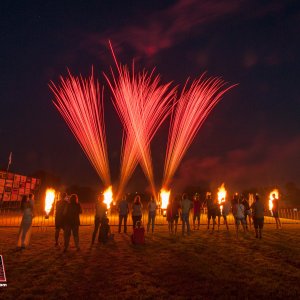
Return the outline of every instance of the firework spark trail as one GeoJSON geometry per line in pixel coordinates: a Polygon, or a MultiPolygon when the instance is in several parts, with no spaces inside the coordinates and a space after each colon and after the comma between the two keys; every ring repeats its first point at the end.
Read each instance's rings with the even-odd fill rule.
{"type": "Polygon", "coordinates": [[[101,179],[105,186],[109,186],[111,181],[110,176],[104,121],[103,94],[103,89],[100,88],[99,82],[94,80],[93,72],[89,79],[84,79],[81,77],[74,77],[69,73],[69,77],[65,79],[61,76],[60,79],[60,86],[56,86],[52,81],[49,86],[57,99],[52,101],[66,122],[101,179]]]}
{"type": "Polygon", "coordinates": [[[198,79],[193,81],[189,88],[187,87],[188,81],[186,83],[180,96],[175,109],[172,114],[171,122],[169,132],[167,150],[165,161],[163,187],[167,188],[183,157],[205,120],[209,114],[225,93],[236,85],[225,87],[226,83],[222,80],[218,78],[212,78],[204,79],[204,74],[198,79]]]}
{"type": "Polygon", "coordinates": [[[119,65],[115,59],[118,71],[118,79],[112,70],[112,81],[106,75],[106,78],[114,96],[113,102],[123,125],[125,130],[125,135],[122,146],[121,160],[120,185],[118,194],[121,194],[123,189],[131,176],[138,163],[140,163],[143,170],[150,183],[153,195],[156,196],[156,192],[153,173],[151,154],[150,147],[150,143],[156,132],[170,112],[173,104],[172,104],[175,89],[170,89],[170,83],[161,86],[159,76],[153,77],[153,73],[141,72],[136,75],[133,63],[132,74],[130,74],[128,67],[119,65]]]}

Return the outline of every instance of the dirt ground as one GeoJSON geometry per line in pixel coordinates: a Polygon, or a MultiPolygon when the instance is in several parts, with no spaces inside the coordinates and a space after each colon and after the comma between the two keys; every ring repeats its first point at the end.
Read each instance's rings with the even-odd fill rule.
{"type": "MultiPolygon", "coordinates": [[[[219,232],[207,231],[204,225],[199,231],[193,231],[190,236],[170,236],[166,226],[157,227],[155,233],[146,235],[146,245],[135,246],[130,243],[130,234],[115,233],[115,240],[105,245],[96,244],[91,248],[90,243],[93,226],[80,226],[80,245],[81,249],[78,253],[71,242],[71,247],[67,253],[62,253],[62,247],[54,247],[54,228],[33,228],[30,247],[22,251],[15,251],[18,228],[0,227],[0,252],[3,256],[7,280],[7,287],[0,287],[0,299],[260,299],[268,297],[274,299],[300,299],[300,225],[285,225],[283,229],[277,231],[271,223],[265,226],[263,240],[255,239],[253,230],[247,234],[241,233],[240,238],[236,239],[233,225],[228,233],[223,227],[219,232]]],[[[112,230],[117,231],[115,226],[112,230]]]]}

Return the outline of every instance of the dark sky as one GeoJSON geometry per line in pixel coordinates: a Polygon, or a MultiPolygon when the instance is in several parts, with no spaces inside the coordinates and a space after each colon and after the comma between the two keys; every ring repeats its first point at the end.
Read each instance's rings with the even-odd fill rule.
{"type": "MultiPolygon", "coordinates": [[[[52,80],[58,84],[59,75],[67,75],[67,67],[76,75],[89,76],[92,64],[101,83],[105,84],[102,72],[108,72],[113,62],[108,46],[108,38],[112,41],[119,61],[130,65],[133,57],[139,67],[151,70],[155,67],[164,82],[172,81],[182,86],[188,77],[194,79],[207,70],[208,76],[221,76],[230,83],[239,83],[238,87],[227,93],[208,118],[180,165],[173,182],[179,189],[187,184],[196,185],[203,180],[210,181],[214,187],[223,182],[233,189],[267,185],[283,185],[290,180],[300,186],[300,78],[299,74],[300,24],[300,1],[267,1],[195,0],[161,1],[1,1],[0,8],[0,98],[1,102],[0,117],[0,169],[6,169],[9,152],[13,152],[11,171],[23,174],[30,174],[41,169],[60,176],[64,183],[98,186],[100,181],[78,144],[52,103],[53,96],[47,85],[52,80]]],[[[105,106],[105,115],[110,164],[113,182],[117,182],[122,131],[121,125],[111,103],[110,94],[106,85],[105,106]]],[[[156,179],[159,186],[162,176],[168,125],[168,120],[158,132],[151,146],[156,179]]],[[[129,184],[129,188],[144,188],[147,180],[138,168],[129,184]]]]}

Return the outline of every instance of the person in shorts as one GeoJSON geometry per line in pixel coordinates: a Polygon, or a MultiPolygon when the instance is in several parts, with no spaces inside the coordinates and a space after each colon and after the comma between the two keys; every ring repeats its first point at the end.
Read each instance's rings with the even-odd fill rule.
{"type": "Polygon", "coordinates": [[[262,232],[264,224],[264,212],[265,210],[263,202],[261,202],[258,195],[257,196],[256,194],[254,203],[251,206],[252,213],[254,226],[255,230],[256,238],[262,239],[262,232]]]}
{"type": "Polygon", "coordinates": [[[246,232],[246,223],[245,216],[244,211],[245,213],[245,208],[243,204],[241,203],[240,202],[240,198],[236,198],[233,204],[232,211],[233,209],[233,214],[235,221],[236,232],[236,236],[238,239],[239,225],[241,224],[243,228],[243,231],[246,232]]]}
{"type": "Polygon", "coordinates": [[[248,224],[247,220],[248,218],[249,224],[249,228],[251,228],[251,212],[249,203],[245,196],[241,195],[241,203],[243,204],[245,209],[244,212],[246,224],[246,228],[248,228],[248,224]]]}
{"type": "Polygon", "coordinates": [[[211,196],[211,194],[207,194],[206,200],[207,214],[208,224],[207,228],[209,231],[210,223],[211,218],[213,222],[213,231],[216,223],[216,213],[217,215],[216,209],[216,205],[213,200],[211,196]]]}

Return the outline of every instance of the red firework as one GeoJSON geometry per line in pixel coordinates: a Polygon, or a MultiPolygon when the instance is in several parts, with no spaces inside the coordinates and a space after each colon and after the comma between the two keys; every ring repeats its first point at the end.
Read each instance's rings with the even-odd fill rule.
{"type": "Polygon", "coordinates": [[[226,83],[219,78],[212,78],[204,79],[204,74],[198,79],[193,81],[189,88],[187,81],[180,96],[175,109],[172,114],[171,122],[169,132],[167,148],[164,171],[163,187],[167,188],[182,159],[205,120],[209,114],[225,93],[236,85],[233,85],[226,88],[226,83]]]}
{"type": "Polygon", "coordinates": [[[117,78],[112,70],[112,80],[106,77],[113,94],[113,103],[124,127],[125,131],[122,147],[121,158],[121,163],[120,182],[118,196],[120,194],[134,171],[139,162],[143,170],[150,183],[153,195],[156,196],[156,190],[154,180],[150,147],[150,143],[156,132],[171,110],[175,89],[170,88],[170,83],[161,85],[159,76],[153,76],[153,71],[149,74],[145,71],[136,74],[133,63],[131,74],[127,66],[123,66],[117,63],[115,56],[114,56],[118,72],[117,78]]]}
{"type": "Polygon", "coordinates": [[[94,80],[93,71],[89,79],[84,79],[81,77],[74,77],[69,73],[69,77],[65,79],[61,76],[60,79],[60,86],[56,86],[52,81],[49,85],[55,96],[56,100],[52,101],[66,122],[101,179],[105,186],[109,186],[111,181],[109,167],[105,130],[104,118],[103,95],[103,89],[101,89],[98,81],[94,80]]]}

